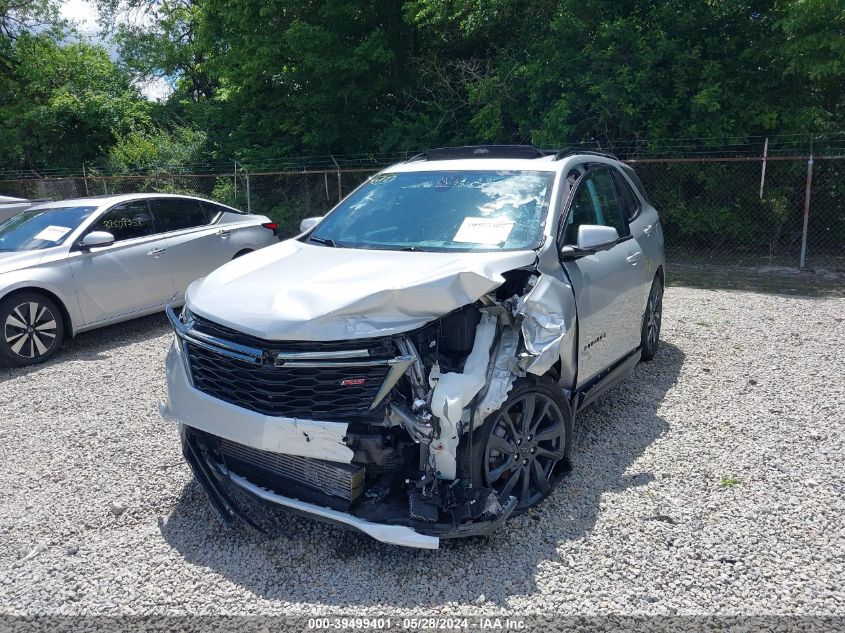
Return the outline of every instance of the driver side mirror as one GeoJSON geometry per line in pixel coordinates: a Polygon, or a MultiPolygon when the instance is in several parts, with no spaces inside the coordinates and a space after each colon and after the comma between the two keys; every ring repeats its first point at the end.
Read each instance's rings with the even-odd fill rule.
{"type": "Polygon", "coordinates": [[[615,228],[610,226],[596,225],[581,225],[578,230],[577,243],[578,248],[583,249],[604,250],[598,247],[607,246],[618,241],[620,236],[615,228]]]}
{"type": "Polygon", "coordinates": [[[115,241],[113,234],[105,231],[92,231],[83,238],[80,244],[82,248],[87,250],[96,247],[101,247],[108,246],[114,243],[115,241]]]}
{"type": "Polygon", "coordinates": [[[299,227],[301,232],[305,232],[311,229],[317,225],[323,218],[323,216],[318,216],[314,217],[309,217],[302,220],[299,227]]]}
{"type": "Polygon", "coordinates": [[[585,225],[579,226],[577,238],[577,246],[568,245],[561,248],[561,257],[566,260],[572,260],[612,248],[620,238],[618,231],[614,227],[599,225],[585,225]]]}

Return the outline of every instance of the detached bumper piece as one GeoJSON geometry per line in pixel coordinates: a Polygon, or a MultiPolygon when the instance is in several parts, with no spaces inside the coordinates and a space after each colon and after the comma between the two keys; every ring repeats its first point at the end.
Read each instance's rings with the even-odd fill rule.
{"type": "MultiPolygon", "coordinates": [[[[261,469],[251,468],[242,448],[235,448],[213,436],[183,425],[181,429],[183,453],[197,480],[207,495],[212,506],[224,522],[230,525],[242,521],[265,534],[285,534],[274,518],[278,509],[362,532],[381,542],[414,548],[437,549],[441,539],[488,535],[502,525],[517,507],[516,499],[511,497],[503,507],[496,504],[495,514],[491,513],[488,490],[448,492],[449,515],[470,519],[463,523],[436,523],[437,513],[430,514],[431,497],[416,489],[411,492],[411,506],[427,513],[425,519],[418,520],[409,516],[407,502],[402,513],[389,504],[371,504],[361,499],[358,505],[361,511],[354,515],[350,509],[360,492],[360,475],[354,465],[322,463],[321,468],[329,468],[333,471],[324,476],[332,480],[332,490],[317,490],[304,481],[295,460],[281,455],[271,465],[264,461],[262,467],[272,466],[284,471],[285,490],[290,496],[278,493],[272,485],[272,477],[262,476],[261,469]]],[[[247,449],[253,461],[259,458],[253,449],[247,449]]]]}

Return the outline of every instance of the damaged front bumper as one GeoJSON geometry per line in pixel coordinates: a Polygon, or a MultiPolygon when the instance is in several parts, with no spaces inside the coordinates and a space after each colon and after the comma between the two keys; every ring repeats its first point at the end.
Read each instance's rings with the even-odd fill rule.
{"type": "Polygon", "coordinates": [[[320,460],[330,460],[337,465],[350,464],[354,452],[345,444],[348,424],[265,416],[216,399],[194,388],[191,384],[177,344],[172,347],[167,359],[168,400],[160,405],[161,418],[178,423],[184,456],[213,507],[226,523],[244,521],[260,531],[271,533],[277,528],[273,516],[276,510],[291,512],[362,532],[381,542],[414,548],[437,549],[441,539],[488,535],[502,525],[516,509],[517,501],[512,496],[495,516],[458,523],[442,523],[415,520],[407,514],[407,496],[404,513],[393,511],[388,504],[360,503],[358,510],[340,509],[283,494],[244,472],[237,472],[215,449],[215,444],[227,440],[264,452],[320,460]]]}
{"type": "Polygon", "coordinates": [[[441,539],[488,535],[500,527],[510,516],[517,506],[516,499],[511,497],[510,501],[494,519],[457,525],[429,523],[407,519],[401,523],[380,523],[364,519],[349,513],[282,495],[252,482],[215,459],[212,452],[197,432],[180,424],[183,453],[195,476],[221,519],[230,524],[241,520],[262,532],[272,533],[277,527],[270,511],[279,509],[361,532],[383,543],[423,549],[438,549],[441,539]]]}

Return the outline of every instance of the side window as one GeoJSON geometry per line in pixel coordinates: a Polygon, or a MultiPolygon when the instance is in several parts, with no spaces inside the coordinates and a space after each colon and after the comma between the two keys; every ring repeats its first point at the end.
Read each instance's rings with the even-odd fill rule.
{"type": "Polygon", "coordinates": [[[651,204],[647,195],[643,184],[641,180],[636,172],[633,168],[626,164],[622,164],[621,167],[625,173],[631,180],[634,184],[643,199],[650,204],[651,204]]]}
{"type": "Polygon", "coordinates": [[[109,210],[93,225],[89,231],[105,231],[114,235],[116,242],[150,235],[154,233],[153,221],[145,200],[138,200],[119,205],[109,210]]]}
{"type": "Polygon", "coordinates": [[[628,235],[628,228],[610,169],[603,168],[589,173],[579,184],[574,194],[567,217],[563,240],[563,244],[575,244],[577,240],[578,228],[584,224],[611,226],[615,228],[621,237],[628,235]]]}
{"type": "Polygon", "coordinates": [[[623,212],[624,218],[629,221],[636,216],[640,209],[640,205],[639,200],[632,190],[625,178],[618,171],[614,171],[614,176],[619,194],[619,197],[623,212]]]}
{"type": "Polygon", "coordinates": [[[206,201],[202,201],[201,204],[205,213],[207,223],[211,224],[217,221],[223,213],[228,212],[235,213],[232,210],[214,203],[206,201]]]}
{"type": "Polygon", "coordinates": [[[149,201],[159,227],[160,232],[167,232],[197,227],[207,224],[207,220],[199,200],[176,198],[154,198],[149,201]]]}

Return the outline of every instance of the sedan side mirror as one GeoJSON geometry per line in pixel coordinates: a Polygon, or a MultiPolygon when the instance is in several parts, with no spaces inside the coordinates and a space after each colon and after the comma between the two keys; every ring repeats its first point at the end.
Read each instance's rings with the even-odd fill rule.
{"type": "Polygon", "coordinates": [[[83,238],[80,245],[85,249],[108,246],[114,243],[115,241],[113,234],[105,231],[92,231],[83,238]]]}
{"type": "Polygon", "coordinates": [[[620,237],[617,230],[613,227],[598,225],[581,225],[578,230],[577,243],[575,246],[569,245],[562,247],[560,254],[562,259],[567,260],[573,260],[605,250],[612,248],[618,241],[620,237]]]}
{"type": "Polygon", "coordinates": [[[311,229],[317,225],[323,218],[323,216],[318,216],[314,217],[309,217],[302,220],[300,224],[300,231],[305,232],[311,229]]]}

